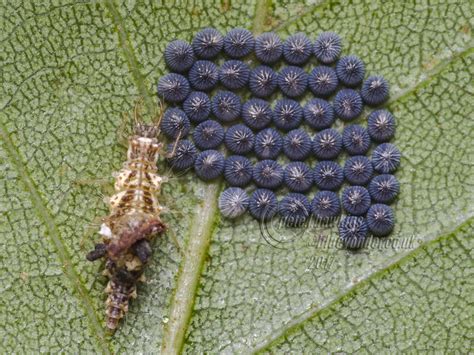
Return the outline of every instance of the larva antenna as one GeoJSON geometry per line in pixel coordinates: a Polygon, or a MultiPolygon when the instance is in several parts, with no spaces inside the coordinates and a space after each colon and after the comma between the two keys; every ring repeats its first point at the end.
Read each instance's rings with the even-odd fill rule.
{"type": "Polygon", "coordinates": [[[143,98],[138,98],[135,103],[134,112],[134,120],[135,126],[137,126],[141,124],[141,107],[143,103],[143,98]]]}
{"type": "Polygon", "coordinates": [[[159,112],[155,112],[155,117],[156,121],[153,123],[158,127],[159,127],[161,123],[165,109],[165,105],[164,100],[163,98],[158,97],[157,107],[157,111],[159,112]]]}

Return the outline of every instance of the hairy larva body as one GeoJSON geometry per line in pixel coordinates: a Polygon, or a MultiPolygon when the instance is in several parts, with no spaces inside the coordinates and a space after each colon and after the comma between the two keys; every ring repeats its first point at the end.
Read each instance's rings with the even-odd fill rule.
{"type": "Polygon", "coordinates": [[[99,233],[102,237],[102,241],[96,245],[94,250],[87,255],[87,259],[91,261],[104,257],[106,261],[104,274],[110,279],[105,291],[108,295],[106,303],[106,327],[112,331],[116,329],[120,320],[128,310],[129,299],[136,297],[136,284],[141,279],[146,264],[151,254],[150,241],[159,233],[163,232],[165,227],[160,218],[162,207],[157,198],[163,179],[158,173],[156,164],[162,148],[156,137],[158,133],[158,126],[138,124],[135,130],[135,135],[130,138],[127,155],[127,160],[120,171],[114,174],[115,182],[114,187],[116,192],[109,200],[110,215],[104,218],[99,233]]]}

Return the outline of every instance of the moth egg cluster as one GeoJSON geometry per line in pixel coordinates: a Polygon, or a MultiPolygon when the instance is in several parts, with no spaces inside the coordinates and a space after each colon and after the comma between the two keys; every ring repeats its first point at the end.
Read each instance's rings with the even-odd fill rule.
{"type": "Polygon", "coordinates": [[[385,236],[394,229],[394,213],[389,204],[395,201],[401,186],[393,174],[400,165],[401,152],[390,141],[395,135],[396,120],[390,111],[381,107],[389,99],[389,84],[381,75],[367,75],[364,62],[356,55],[343,53],[342,39],[334,32],[321,32],[313,42],[305,33],[296,33],[283,40],[277,33],[269,32],[255,36],[244,28],[235,28],[224,34],[213,28],[205,28],[196,34],[191,43],[178,39],[170,42],[165,51],[165,61],[171,72],[160,79],[157,88],[159,97],[171,104],[164,115],[162,130],[169,139],[179,140],[167,148],[175,151],[168,161],[174,170],[193,169],[200,180],[209,181],[223,177],[228,185],[219,198],[219,208],[226,218],[237,218],[247,211],[256,220],[267,221],[276,216],[286,221],[288,226],[301,226],[310,216],[322,221],[335,220],[345,214],[339,222],[339,238],[349,248],[360,248],[370,231],[374,236],[385,236]],[[375,111],[367,112],[369,107],[376,107],[375,111]],[[287,193],[279,200],[280,192],[287,193]]]}

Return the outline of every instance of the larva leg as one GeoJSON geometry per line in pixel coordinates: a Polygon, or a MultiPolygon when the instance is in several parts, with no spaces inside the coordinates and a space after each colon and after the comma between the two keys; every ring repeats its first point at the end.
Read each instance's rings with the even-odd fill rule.
{"type": "Polygon", "coordinates": [[[99,230],[100,226],[102,223],[102,219],[101,217],[97,217],[85,227],[86,230],[84,234],[81,238],[80,240],[80,244],[79,244],[81,249],[84,249],[85,243],[99,230]]]}

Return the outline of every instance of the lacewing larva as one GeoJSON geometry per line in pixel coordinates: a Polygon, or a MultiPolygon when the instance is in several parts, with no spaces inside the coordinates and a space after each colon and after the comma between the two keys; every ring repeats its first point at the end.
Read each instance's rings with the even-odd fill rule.
{"type": "Polygon", "coordinates": [[[105,257],[105,269],[104,273],[109,279],[105,292],[109,295],[106,301],[106,327],[112,331],[116,329],[120,320],[128,312],[129,299],[137,297],[136,288],[137,282],[142,279],[144,268],[152,253],[150,242],[154,237],[166,229],[160,218],[163,209],[158,200],[158,195],[164,179],[158,174],[157,161],[163,150],[163,144],[158,141],[160,119],[154,124],[146,124],[139,122],[138,105],[135,110],[135,123],[134,134],[129,138],[128,145],[127,158],[121,170],[114,174],[115,182],[115,193],[109,200],[110,214],[104,218],[99,231],[102,239],[86,257],[90,262],[105,257]]]}

